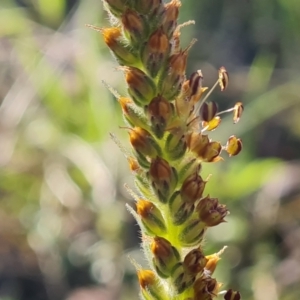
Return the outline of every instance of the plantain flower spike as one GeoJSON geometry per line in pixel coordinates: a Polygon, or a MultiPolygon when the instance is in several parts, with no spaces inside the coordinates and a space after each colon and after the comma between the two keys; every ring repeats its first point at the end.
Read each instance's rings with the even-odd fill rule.
{"type": "Polygon", "coordinates": [[[140,226],[143,239],[142,247],[148,261],[149,270],[136,267],[141,299],[196,300],[214,300],[222,293],[225,300],[241,300],[240,293],[231,289],[220,292],[221,283],[212,276],[218,264],[220,253],[207,255],[203,246],[206,233],[211,227],[221,226],[229,212],[226,206],[213,197],[206,196],[205,189],[208,182],[202,178],[201,171],[205,165],[223,161],[223,149],[232,158],[242,151],[242,140],[231,134],[221,140],[228,139],[225,145],[210,136],[210,132],[219,128],[224,113],[232,112],[234,125],[240,121],[244,108],[242,102],[236,102],[233,108],[218,112],[218,104],[214,101],[207,101],[216,87],[225,93],[229,83],[228,71],[222,66],[215,72],[216,82],[211,88],[203,86],[204,76],[200,70],[195,70],[190,74],[185,74],[189,52],[196,40],[183,47],[180,43],[181,27],[195,23],[191,20],[183,24],[177,24],[181,6],[181,0],[102,0],[111,22],[111,27],[101,28],[91,25],[86,25],[99,32],[119,65],[118,70],[124,73],[128,94],[115,95],[120,106],[126,124],[123,128],[128,131],[131,150],[125,151],[131,172],[135,178],[137,193],[135,209],[130,210],[140,226]]]}

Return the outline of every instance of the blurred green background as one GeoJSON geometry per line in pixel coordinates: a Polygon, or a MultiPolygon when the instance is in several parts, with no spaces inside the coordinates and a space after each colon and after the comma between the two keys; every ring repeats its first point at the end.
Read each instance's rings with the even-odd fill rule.
{"type": "MultiPolygon", "coordinates": [[[[133,180],[123,154],[109,137],[109,132],[114,132],[127,148],[126,132],[118,128],[123,124],[119,105],[102,82],[104,80],[121,94],[126,94],[122,75],[98,33],[85,27],[86,23],[105,27],[108,23],[100,0],[0,0],[0,300],[91,300],[138,299],[138,288],[134,270],[128,257],[144,263],[139,247],[139,234],[137,226],[125,208],[125,203],[133,204],[124,187],[124,182],[133,187],[133,180]]],[[[205,247],[206,254],[218,251],[225,245],[229,246],[223,255],[216,276],[228,287],[240,290],[245,300],[300,300],[300,84],[300,5],[298,0],[184,0],[179,21],[195,20],[197,24],[182,29],[182,47],[186,47],[192,38],[199,40],[190,53],[188,74],[201,68],[207,86],[211,86],[217,78],[217,69],[224,64],[230,75],[230,83],[227,92],[215,92],[211,98],[218,102],[221,108],[228,108],[238,101],[244,102],[245,112],[239,124],[233,125],[230,115],[212,135],[223,143],[234,133],[243,139],[244,151],[238,156],[217,164],[203,166],[203,175],[213,174],[206,191],[226,204],[231,212],[228,222],[210,230],[205,247]]]]}

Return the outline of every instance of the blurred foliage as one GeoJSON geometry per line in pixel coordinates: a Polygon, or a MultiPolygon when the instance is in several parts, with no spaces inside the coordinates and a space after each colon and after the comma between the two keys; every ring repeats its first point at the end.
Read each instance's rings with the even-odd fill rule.
{"type": "MultiPolygon", "coordinates": [[[[125,203],[132,201],[123,189],[124,182],[133,184],[122,153],[109,137],[109,132],[114,132],[126,146],[126,132],[118,127],[123,124],[118,104],[102,82],[104,80],[121,94],[126,93],[122,77],[98,34],[86,28],[86,23],[104,26],[107,18],[102,9],[102,1],[90,0],[79,1],[71,0],[1,0],[0,7],[0,252],[0,300],[46,300],[139,299],[134,270],[127,255],[143,264],[143,259],[138,247],[139,234],[131,216],[125,211],[125,203]]],[[[221,108],[237,101],[244,101],[245,111],[239,126],[235,127],[229,117],[214,134],[224,143],[229,135],[236,134],[242,137],[245,148],[240,156],[221,163],[203,166],[204,175],[213,174],[207,187],[207,191],[227,204],[231,212],[226,224],[210,231],[206,252],[217,251],[225,245],[229,246],[223,256],[217,275],[223,282],[241,291],[244,299],[267,300],[291,300],[300,298],[300,105],[300,55],[300,6],[297,0],[203,0],[199,1],[183,1],[181,22],[194,19],[197,24],[182,29],[183,47],[187,46],[193,36],[199,40],[190,53],[189,72],[202,68],[207,86],[214,84],[219,66],[225,65],[230,74],[230,85],[228,91],[213,94],[221,108]]]]}

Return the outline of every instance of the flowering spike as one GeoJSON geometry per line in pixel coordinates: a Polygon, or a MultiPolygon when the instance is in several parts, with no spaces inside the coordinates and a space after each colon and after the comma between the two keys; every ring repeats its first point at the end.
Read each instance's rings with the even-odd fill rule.
{"type": "MultiPolygon", "coordinates": [[[[220,67],[216,83],[209,89],[203,86],[203,75],[200,69],[186,78],[186,71],[188,52],[195,42],[194,38],[186,49],[181,48],[181,28],[195,22],[189,21],[178,26],[178,15],[181,4],[180,0],[103,0],[113,26],[105,29],[89,26],[102,33],[105,42],[116,58],[124,72],[128,95],[120,95],[109,86],[109,89],[121,105],[123,116],[128,125],[129,139],[133,149],[130,153],[117,143],[127,159],[134,176],[138,194],[130,192],[136,202],[136,211],[128,207],[140,227],[143,239],[142,246],[152,270],[142,270],[137,267],[142,300],[176,299],[181,300],[212,300],[216,298],[221,284],[215,279],[211,277],[217,266],[220,253],[206,256],[203,251],[203,242],[207,230],[223,222],[228,212],[226,206],[219,203],[218,198],[202,197],[208,180],[202,180],[200,172],[205,163],[221,161],[221,151],[225,150],[230,156],[237,155],[242,147],[241,140],[231,135],[225,147],[210,137],[210,131],[215,130],[221,123],[221,114],[233,111],[233,122],[238,123],[244,109],[240,101],[232,108],[218,112],[217,103],[207,99],[219,85],[223,92],[228,87],[229,77],[225,67],[220,67]]],[[[240,300],[240,294],[229,289],[225,295],[225,300],[240,300]]]]}

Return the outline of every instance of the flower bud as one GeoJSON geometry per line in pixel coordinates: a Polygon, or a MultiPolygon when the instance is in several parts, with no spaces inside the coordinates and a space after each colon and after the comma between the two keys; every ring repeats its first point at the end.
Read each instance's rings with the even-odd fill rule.
{"type": "Polygon", "coordinates": [[[145,299],[161,299],[162,295],[166,294],[165,293],[163,288],[162,287],[160,282],[155,273],[151,270],[144,270],[140,269],[142,270],[137,270],[137,274],[140,286],[142,291],[141,292],[145,299]]]}
{"type": "Polygon", "coordinates": [[[151,77],[155,77],[162,68],[165,61],[169,54],[170,48],[170,43],[167,36],[164,32],[162,28],[160,27],[150,36],[146,44],[142,54],[142,61],[144,65],[151,77]]]}
{"type": "Polygon", "coordinates": [[[205,225],[210,227],[215,226],[223,222],[225,217],[228,213],[228,211],[225,205],[223,205],[219,204],[219,202],[217,198],[210,198],[209,195],[208,196],[200,200],[200,201],[196,207],[196,211],[198,214],[200,219],[205,225]]]}
{"type": "Polygon", "coordinates": [[[173,269],[172,276],[173,285],[175,288],[177,293],[180,294],[183,292],[194,283],[195,279],[195,275],[188,272],[187,273],[182,263],[180,263],[176,265],[177,266],[173,269]]]}
{"type": "Polygon", "coordinates": [[[183,247],[191,247],[197,245],[202,241],[204,233],[205,233],[205,224],[201,222],[201,221],[197,219],[193,219],[193,220],[188,221],[180,232],[179,235],[179,239],[183,247]]]}
{"type": "Polygon", "coordinates": [[[141,220],[148,234],[156,236],[157,235],[162,235],[166,232],[166,228],[165,221],[160,211],[152,202],[140,199],[139,199],[136,204],[137,209],[137,213],[141,218],[141,220]]]}
{"type": "Polygon", "coordinates": [[[199,248],[191,250],[184,258],[183,264],[185,268],[189,273],[197,275],[197,274],[201,274],[203,272],[204,268],[207,264],[208,260],[204,255],[201,249],[199,248]]]}
{"type": "Polygon", "coordinates": [[[130,156],[128,157],[127,158],[127,162],[128,160],[129,167],[132,172],[138,172],[140,169],[140,165],[139,165],[137,160],[134,157],[130,156]]]}
{"type": "Polygon", "coordinates": [[[120,97],[118,100],[122,108],[124,119],[132,126],[137,126],[141,127],[146,128],[148,127],[148,123],[147,119],[143,114],[141,108],[136,106],[135,104],[130,98],[126,97],[120,97]]]}
{"type": "Polygon", "coordinates": [[[136,11],[129,9],[127,9],[125,13],[122,16],[122,17],[121,21],[124,27],[125,31],[129,33],[132,42],[136,44],[140,42],[140,40],[143,40],[143,35],[147,34],[145,26],[145,22],[140,14],[139,15],[136,11]]]}
{"type": "Polygon", "coordinates": [[[136,152],[143,155],[143,156],[148,157],[154,158],[155,157],[160,153],[160,149],[158,145],[153,138],[150,133],[142,128],[138,127],[135,127],[129,131],[130,142],[136,152]]]}
{"type": "Polygon", "coordinates": [[[176,191],[171,197],[169,201],[169,209],[172,220],[174,225],[180,225],[184,223],[193,212],[194,210],[194,204],[188,203],[183,202],[180,193],[180,191],[176,191]]]}
{"type": "Polygon", "coordinates": [[[123,12],[124,12],[127,7],[125,4],[124,0],[103,0],[106,2],[110,12],[117,17],[120,17],[123,12]]]}
{"type": "Polygon", "coordinates": [[[238,154],[239,154],[242,149],[242,143],[241,139],[236,138],[236,136],[232,135],[228,140],[226,145],[225,148],[226,152],[230,155],[228,156],[234,156],[238,154]]]}
{"type": "Polygon", "coordinates": [[[223,91],[228,87],[229,80],[229,76],[225,68],[226,67],[221,67],[219,70],[219,84],[222,92],[223,91]]]}
{"type": "Polygon", "coordinates": [[[167,161],[159,157],[151,161],[150,168],[148,174],[149,179],[151,183],[153,189],[159,200],[164,203],[168,201],[170,194],[173,192],[177,182],[177,175],[175,169],[171,167],[167,161]]]}
{"type": "Polygon", "coordinates": [[[151,79],[142,71],[136,68],[132,67],[124,67],[125,75],[125,79],[128,85],[128,92],[134,101],[138,106],[140,106],[144,104],[148,104],[153,97],[155,96],[156,90],[155,85],[151,79]]]}
{"type": "Polygon", "coordinates": [[[201,164],[199,164],[195,158],[190,158],[186,160],[185,159],[183,167],[180,170],[178,174],[178,176],[179,180],[183,181],[183,180],[192,174],[196,172],[199,173],[201,169],[201,164]]]}
{"type": "Polygon", "coordinates": [[[138,0],[140,1],[135,1],[135,9],[140,13],[146,15],[151,16],[156,13],[156,14],[162,9],[161,0],[138,0]]]}
{"type": "MultiPolygon", "coordinates": [[[[137,58],[136,54],[132,52],[124,42],[122,38],[121,28],[117,27],[114,27],[110,28],[97,29],[95,30],[99,30],[102,34],[104,38],[104,40],[107,45],[116,57],[121,65],[133,65],[138,61],[137,58]]],[[[95,28],[92,25],[91,28],[95,28]]]]}
{"type": "Polygon", "coordinates": [[[166,70],[162,75],[159,84],[159,88],[162,94],[165,98],[169,100],[173,100],[179,93],[184,80],[187,60],[187,50],[183,50],[185,51],[181,51],[177,54],[172,55],[169,59],[166,70]]]}
{"type": "Polygon", "coordinates": [[[197,200],[201,198],[205,187],[206,183],[198,173],[197,171],[186,178],[182,185],[181,192],[180,190],[182,201],[187,203],[194,204],[197,200]]]}
{"type": "Polygon", "coordinates": [[[173,105],[161,96],[156,96],[158,97],[153,98],[149,105],[145,108],[146,112],[151,124],[151,128],[154,132],[157,137],[161,139],[164,134],[165,130],[173,114],[173,105]]]}
{"type": "Polygon", "coordinates": [[[170,160],[176,160],[180,158],[185,154],[187,147],[184,135],[174,134],[170,133],[167,138],[166,140],[165,149],[170,160]]]}
{"type": "Polygon", "coordinates": [[[225,293],[224,298],[226,300],[240,300],[241,298],[241,296],[239,292],[238,291],[234,291],[231,289],[230,289],[225,293]]]}
{"type": "Polygon", "coordinates": [[[170,37],[171,37],[173,33],[177,26],[177,21],[179,12],[179,8],[181,5],[180,1],[178,0],[171,0],[170,2],[165,5],[165,7],[162,19],[162,24],[164,32],[166,32],[169,38],[170,37]]]}
{"type": "Polygon", "coordinates": [[[179,253],[175,247],[173,247],[169,241],[161,237],[155,237],[152,242],[150,248],[151,246],[151,252],[152,252],[154,256],[153,261],[154,266],[156,270],[159,275],[160,276],[164,278],[168,278],[172,273],[173,270],[180,261],[180,257],[179,253]]]}
{"type": "Polygon", "coordinates": [[[208,102],[210,103],[204,102],[201,107],[200,112],[201,119],[206,122],[208,122],[212,120],[216,115],[218,111],[218,107],[216,102],[208,102]]]}
{"type": "MultiPolygon", "coordinates": [[[[153,193],[151,189],[151,187],[148,180],[144,174],[143,170],[142,172],[137,173],[135,176],[135,184],[138,189],[143,195],[145,197],[149,198],[153,197],[153,193]]],[[[148,168],[150,165],[149,163],[149,165],[148,168]]]]}

